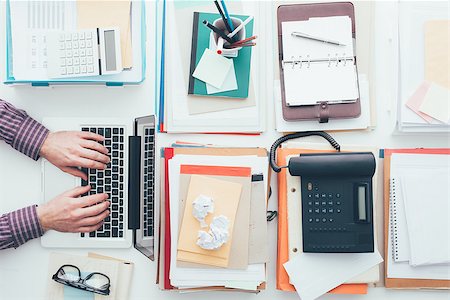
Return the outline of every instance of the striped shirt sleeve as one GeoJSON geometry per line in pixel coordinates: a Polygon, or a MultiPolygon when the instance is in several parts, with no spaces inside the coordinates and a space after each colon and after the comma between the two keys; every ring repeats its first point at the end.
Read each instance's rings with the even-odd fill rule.
{"type": "Polygon", "coordinates": [[[4,215],[0,217],[0,250],[14,247],[16,248],[28,241],[35,238],[42,236],[44,232],[39,222],[36,210],[36,205],[32,205],[12,212],[4,215]]]}
{"type": "Polygon", "coordinates": [[[35,160],[39,159],[39,153],[42,145],[49,132],[50,131],[41,124],[26,114],[26,112],[18,109],[3,100],[0,100],[0,139],[4,141],[15,149],[35,160]]]}

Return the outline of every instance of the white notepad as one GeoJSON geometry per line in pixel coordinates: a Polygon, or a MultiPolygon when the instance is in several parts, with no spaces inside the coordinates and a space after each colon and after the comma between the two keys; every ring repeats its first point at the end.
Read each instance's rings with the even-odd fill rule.
{"type": "Polygon", "coordinates": [[[450,279],[449,253],[450,249],[450,194],[449,190],[450,182],[450,159],[449,155],[433,154],[407,154],[393,153],[391,159],[391,178],[395,178],[391,185],[391,209],[390,214],[389,233],[388,256],[387,260],[388,278],[440,279],[445,280],[450,279]],[[393,188],[395,188],[395,198],[393,194],[393,188]],[[399,213],[404,217],[399,219],[399,213]],[[399,260],[395,260],[397,254],[399,260]]]}
{"type": "Polygon", "coordinates": [[[311,18],[305,21],[282,22],[283,66],[286,100],[287,106],[313,105],[323,101],[334,103],[353,102],[359,97],[359,93],[353,43],[351,19],[347,16],[337,16],[333,17],[311,18]],[[343,46],[291,35],[294,31],[321,39],[340,42],[343,46]]]}

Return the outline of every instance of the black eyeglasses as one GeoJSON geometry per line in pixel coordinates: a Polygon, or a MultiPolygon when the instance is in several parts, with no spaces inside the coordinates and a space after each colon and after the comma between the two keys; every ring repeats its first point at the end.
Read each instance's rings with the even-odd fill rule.
{"type": "Polygon", "coordinates": [[[103,295],[109,295],[110,291],[110,280],[108,276],[104,274],[96,272],[89,273],[85,278],[81,278],[81,272],[79,268],[73,265],[62,265],[58,270],[52,277],[52,279],[59,283],[67,285],[76,288],[92,292],[103,295]]]}

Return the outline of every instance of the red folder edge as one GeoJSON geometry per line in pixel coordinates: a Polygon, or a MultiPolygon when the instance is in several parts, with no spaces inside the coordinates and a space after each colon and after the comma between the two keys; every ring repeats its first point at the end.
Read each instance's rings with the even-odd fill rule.
{"type": "Polygon", "coordinates": [[[164,160],[165,176],[164,180],[165,190],[165,230],[164,243],[165,247],[164,262],[164,289],[170,290],[174,288],[170,283],[170,269],[171,255],[170,257],[171,249],[171,242],[170,219],[170,210],[169,179],[169,173],[168,164],[169,160],[173,158],[174,154],[174,148],[164,148],[164,160]]]}

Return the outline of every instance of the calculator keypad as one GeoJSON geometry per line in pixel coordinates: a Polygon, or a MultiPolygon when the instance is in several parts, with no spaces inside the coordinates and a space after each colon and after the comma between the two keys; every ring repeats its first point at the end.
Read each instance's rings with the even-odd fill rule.
{"type": "Polygon", "coordinates": [[[99,71],[98,60],[99,58],[97,42],[97,35],[96,31],[90,30],[83,30],[85,31],[67,32],[55,33],[49,37],[49,48],[52,53],[53,61],[50,61],[49,72],[49,77],[56,78],[90,76],[99,75],[99,71]]]}
{"type": "Polygon", "coordinates": [[[312,191],[306,195],[307,202],[306,203],[306,209],[307,215],[305,215],[308,223],[315,224],[322,224],[326,223],[330,224],[334,222],[336,218],[341,214],[342,210],[341,193],[321,193],[317,191],[316,192],[312,191]]]}

